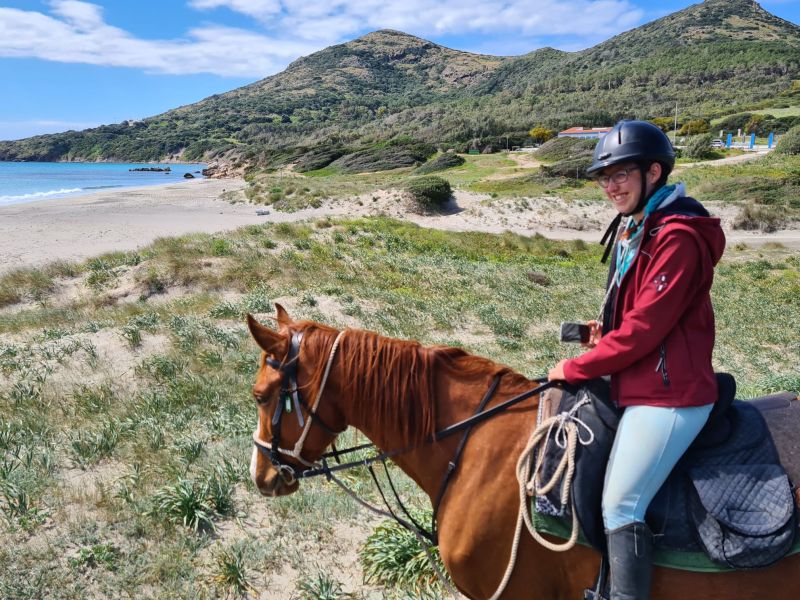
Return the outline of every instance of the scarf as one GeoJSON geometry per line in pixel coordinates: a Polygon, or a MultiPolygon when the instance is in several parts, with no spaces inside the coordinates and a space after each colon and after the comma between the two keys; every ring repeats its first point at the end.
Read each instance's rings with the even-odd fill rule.
{"type": "Polygon", "coordinates": [[[613,279],[613,284],[619,287],[624,276],[628,272],[636,257],[641,244],[647,218],[658,209],[662,209],[677,199],[685,195],[685,187],[682,182],[675,185],[666,185],[661,187],[652,194],[645,207],[644,214],[641,222],[637,223],[633,217],[628,217],[616,247],[616,269],[613,279]]]}

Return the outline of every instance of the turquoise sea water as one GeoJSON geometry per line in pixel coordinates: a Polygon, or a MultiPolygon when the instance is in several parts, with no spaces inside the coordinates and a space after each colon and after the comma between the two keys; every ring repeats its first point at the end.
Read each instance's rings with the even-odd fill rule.
{"type": "Polygon", "coordinates": [[[79,195],[108,189],[154,185],[187,181],[184,177],[185,172],[191,173],[197,178],[203,178],[200,172],[206,164],[173,164],[73,163],[13,162],[0,162],[0,205],[79,195]],[[147,167],[170,167],[171,172],[134,172],[129,169],[147,167]]]}

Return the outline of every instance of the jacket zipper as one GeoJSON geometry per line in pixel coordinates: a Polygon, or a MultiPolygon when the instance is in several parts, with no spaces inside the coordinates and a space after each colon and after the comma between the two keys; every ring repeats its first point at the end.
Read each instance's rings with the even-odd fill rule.
{"type": "Polygon", "coordinates": [[[662,343],[659,348],[660,358],[657,365],[655,370],[661,374],[662,380],[665,387],[670,387],[670,382],[667,370],[666,359],[666,348],[664,343],[662,343]]]}

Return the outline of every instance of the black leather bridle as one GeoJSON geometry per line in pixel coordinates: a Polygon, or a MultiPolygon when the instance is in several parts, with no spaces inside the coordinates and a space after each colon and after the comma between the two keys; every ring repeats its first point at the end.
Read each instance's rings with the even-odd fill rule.
{"type": "MultiPolygon", "coordinates": [[[[316,411],[303,400],[297,381],[299,351],[303,336],[303,332],[293,332],[288,353],[283,363],[268,357],[265,364],[281,372],[282,381],[277,404],[271,420],[272,428],[271,444],[259,439],[256,432],[253,437],[256,448],[268,458],[285,483],[290,485],[298,480],[324,475],[328,481],[334,481],[363,505],[374,511],[386,514],[361,500],[338,479],[333,473],[359,466],[367,466],[390,514],[400,524],[416,534],[425,537],[433,546],[438,544],[436,527],[438,508],[445,495],[449,483],[456,470],[468,438],[473,426],[559,383],[541,378],[535,380],[540,385],[489,409],[485,408],[498,388],[502,374],[497,374],[481,401],[474,415],[435,433],[421,444],[379,453],[367,458],[341,464],[340,457],[353,452],[377,448],[371,442],[340,451],[332,444],[333,450],[324,454],[314,463],[301,457],[302,444],[292,452],[280,448],[281,426],[284,414],[295,411],[301,431],[315,423],[335,438],[343,432],[332,429],[319,417],[316,411]],[[397,516],[390,506],[372,467],[373,463],[405,453],[425,444],[437,442],[460,431],[464,432],[453,458],[448,464],[434,502],[430,532],[420,526],[402,503],[390,478],[388,479],[396,500],[411,523],[397,516]],[[292,457],[305,467],[294,465],[280,459],[282,454],[292,457]],[[305,410],[311,423],[304,421],[301,408],[305,410]],[[331,458],[335,459],[336,465],[328,465],[331,458]]],[[[338,341],[344,332],[340,332],[332,348],[328,363],[328,371],[338,346],[338,341]]],[[[324,377],[317,401],[321,396],[327,377],[324,377]]]]}

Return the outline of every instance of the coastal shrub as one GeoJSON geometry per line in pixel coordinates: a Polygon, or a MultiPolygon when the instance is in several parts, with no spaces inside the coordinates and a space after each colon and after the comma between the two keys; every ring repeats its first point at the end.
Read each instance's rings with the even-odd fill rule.
{"type": "Polygon", "coordinates": [[[682,154],[683,157],[694,159],[707,159],[713,157],[715,153],[711,146],[712,137],[711,134],[704,134],[691,137],[684,148],[682,154]]]}
{"type": "Polygon", "coordinates": [[[435,210],[440,208],[447,203],[451,196],[452,190],[449,182],[441,177],[433,176],[424,176],[411,179],[406,183],[406,188],[419,208],[426,210],[435,210]]]}
{"type": "Polygon", "coordinates": [[[549,177],[561,177],[571,179],[590,179],[586,172],[592,161],[591,153],[559,161],[550,165],[543,165],[540,167],[541,173],[549,177]]]}
{"type": "Polygon", "coordinates": [[[345,154],[346,150],[344,148],[336,146],[337,147],[324,147],[312,150],[300,157],[295,165],[295,171],[302,172],[314,171],[326,167],[331,163],[345,154]]]}
{"type": "Polygon", "coordinates": [[[752,230],[758,230],[767,233],[773,232],[786,226],[786,212],[783,207],[767,205],[761,205],[754,202],[750,202],[740,209],[739,213],[735,219],[733,225],[733,229],[752,230]]]}
{"type": "Polygon", "coordinates": [[[346,155],[332,162],[330,166],[335,166],[345,173],[357,173],[382,171],[405,167],[410,167],[427,160],[436,150],[432,145],[425,143],[399,143],[382,146],[376,146],[346,155]]]}
{"type": "Polygon", "coordinates": [[[465,159],[462,157],[454,153],[445,153],[419,167],[413,173],[420,175],[444,170],[462,165],[465,163],[465,159]]]}
{"type": "Polygon", "coordinates": [[[775,151],[777,154],[790,155],[796,155],[800,154],[800,125],[798,125],[789,130],[780,140],[776,146],[775,151]]]}
{"type": "Polygon", "coordinates": [[[542,160],[555,162],[583,156],[591,156],[597,143],[597,139],[582,139],[567,137],[563,137],[550,140],[542,145],[536,152],[536,158],[542,160]]]}

